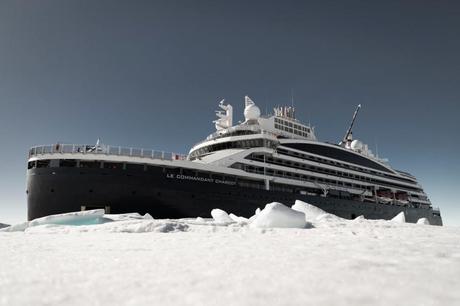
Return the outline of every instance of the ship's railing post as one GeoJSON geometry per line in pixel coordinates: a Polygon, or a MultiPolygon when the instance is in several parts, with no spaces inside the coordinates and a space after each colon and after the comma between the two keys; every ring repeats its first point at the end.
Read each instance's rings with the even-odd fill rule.
{"type": "Polygon", "coordinates": [[[133,153],[133,152],[132,148],[128,148],[130,149],[130,153],[129,153],[131,157],[133,153]]]}
{"type": "Polygon", "coordinates": [[[118,155],[121,155],[121,148],[122,147],[118,146],[118,155]]]}
{"type": "Polygon", "coordinates": [[[161,158],[163,161],[165,158],[165,153],[166,152],[162,151],[161,158]]]}

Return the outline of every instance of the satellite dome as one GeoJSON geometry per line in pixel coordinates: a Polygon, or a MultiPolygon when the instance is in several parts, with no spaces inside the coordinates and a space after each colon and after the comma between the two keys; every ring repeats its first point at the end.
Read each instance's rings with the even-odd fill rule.
{"type": "Polygon", "coordinates": [[[351,148],[354,150],[362,150],[363,146],[363,143],[360,141],[356,139],[351,142],[351,148]]]}
{"type": "Polygon", "coordinates": [[[260,116],[261,113],[259,108],[254,104],[253,104],[245,107],[244,112],[244,118],[245,116],[246,121],[253,120],[257,120],[260,116]]]}

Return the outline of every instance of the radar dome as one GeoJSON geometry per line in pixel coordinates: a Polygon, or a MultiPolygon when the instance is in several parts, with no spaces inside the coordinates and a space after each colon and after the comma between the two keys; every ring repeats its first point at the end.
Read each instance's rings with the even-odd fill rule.
{"type": "Polygon", "coordinates": [[[260,116],[261,113],[259,108],[254,104],[253,104],[245,107],[244,112],[244,116],[247,121],[250,120],[257,120],[260,116]]]}
{"type": "Polygon", "coordinates": [[[363,143],[360,141],[356,139],[351,142],[351,148],[354,150],[362,150],[363,146],[363,143]]]}

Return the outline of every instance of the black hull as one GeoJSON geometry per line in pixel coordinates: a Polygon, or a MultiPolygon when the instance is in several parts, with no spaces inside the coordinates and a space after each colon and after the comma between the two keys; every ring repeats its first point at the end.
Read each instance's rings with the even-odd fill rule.
{"type": "Polygon", "coordinates": [[[137,212],[141,214],[149,213],[155,218],[210,217],[210,211],[214,208],[219,208],[237,215],[248,217],[252,216],[257,208],[263,208],[266,203],[275,201],[290,205],[297,199],[310,203],[338,216],[349,219],[362,215],[368,219],[390,219],[404,210],[407,222],[415,222],[420,218],[427,218],[434,225],[442,225],[441,217],[435,214],[432,209],[407,207],[317,196],[313,196],[284,192],[242,187],[235,185],[219,184],[214,182],[198,181],[169,177],[160,166],[154,171],[130,171],[118,169],[68,168],[34,168],[28,170],[27,180],[28,220],[48,215],[82,210],[83,205],[86,209],[99,208],[109,208],[111,213],[120,213],[137,212]]]}

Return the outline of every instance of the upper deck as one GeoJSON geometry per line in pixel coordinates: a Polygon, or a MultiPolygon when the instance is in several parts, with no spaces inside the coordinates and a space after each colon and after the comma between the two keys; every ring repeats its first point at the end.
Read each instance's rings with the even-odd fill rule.
{"type": "Polygon", "coordinates": [[[160,160],[186,160],[186,155],[171,152],[159,151],[150,149],[116,146],[103,145],[73,144],[58,144],[60,143],[52,145],[43,145],[32,147],[29,151],[29,160],[43,156],[56,155],[79,156],[92,154],[100,155],[102,160],[106,156],[133,157],[160,160]]]}

